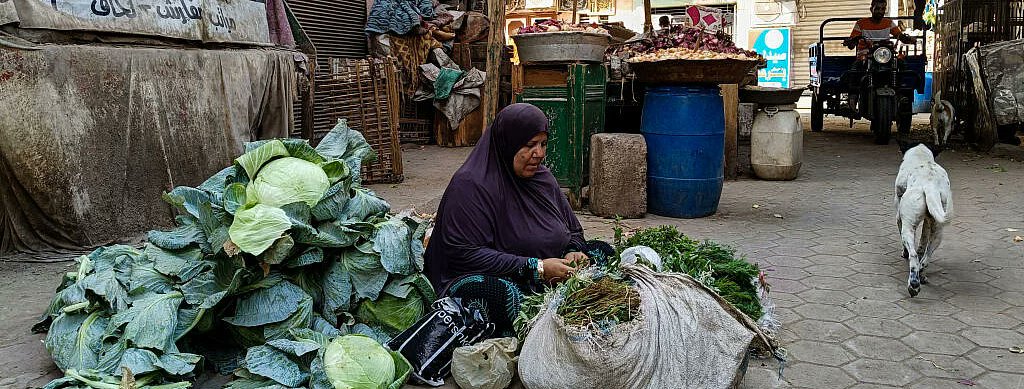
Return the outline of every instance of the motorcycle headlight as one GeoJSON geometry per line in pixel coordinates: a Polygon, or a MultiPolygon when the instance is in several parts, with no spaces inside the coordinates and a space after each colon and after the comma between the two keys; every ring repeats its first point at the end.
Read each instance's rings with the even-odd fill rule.
{"type": "Polygon", "coordinates": [[[885,47],[881,47],[874,51],[873,56],[875,61],[882,64],[886,64],[890,62],[893,58],[893,53],[891,49],[885,47]]]}

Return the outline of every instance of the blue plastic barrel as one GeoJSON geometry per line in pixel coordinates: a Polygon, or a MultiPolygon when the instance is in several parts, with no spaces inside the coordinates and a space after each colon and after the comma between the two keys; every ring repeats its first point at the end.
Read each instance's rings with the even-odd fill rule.
{"type": "Polygon", "coordinates": [[[648,89],[643,106],[641,130],[648,147],[648,211],[654,214],[679,218],[698,218],[714,214],[717,210],[723,186],[725,128],[722,97],[717,87],[672,86],[668,87],[655,87],[648,89]]]}
{"type": "Polygon", "coordinates": [[[913,106],[914,113],[926,113],[931,112],[931,108],[933,103],[933,81],[932,72],[926,72],[925,75],[924,94],[920,94],[915,91],[913,106]]]}

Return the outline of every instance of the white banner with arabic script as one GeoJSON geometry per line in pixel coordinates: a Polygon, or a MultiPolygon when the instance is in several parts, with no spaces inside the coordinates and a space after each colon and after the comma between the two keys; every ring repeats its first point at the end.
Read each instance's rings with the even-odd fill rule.
{"type": "Polygon", "coordinates": [[[258,0],[0,0],[0,18],[2,18],[4,1],[15,4],[21,28],[100,31],[159,36],[197,41],[241,43],[267,45],[271,44],[265,2],[258,0]]]}

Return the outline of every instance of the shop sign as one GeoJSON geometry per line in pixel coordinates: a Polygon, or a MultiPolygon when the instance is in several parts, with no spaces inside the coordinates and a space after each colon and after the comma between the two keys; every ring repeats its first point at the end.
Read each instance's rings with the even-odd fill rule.
{"type": "Polygon", "coordinates": [[[0,0],[0,10],[14,4],[21,28],[79,31],[96,31],[158,36],[196,41],[259,44],[270,44],[266,5],[263,0],[0,0]]]}
{"type": "Polygon", "coordinates": [[[768,62],[766,67],[758,70],[758,86],[789,88],[790,84],[791,59],[791,28],[768,28],[766,29],[751,29],[750,34],[751,50],[761,55],[768,62]]]}

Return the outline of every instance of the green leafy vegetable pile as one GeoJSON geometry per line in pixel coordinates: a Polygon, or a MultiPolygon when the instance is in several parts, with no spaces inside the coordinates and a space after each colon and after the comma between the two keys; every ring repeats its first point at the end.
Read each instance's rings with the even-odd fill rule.
{"type": "Polygon", "coordinates": [[[744,258],[736,256],[735,250],[710,241],[699,242],[688,237],[672,226],[662,226],[640,230],[624,241],[618,238],[617,247],[621,251],[626,248],[636,246],[646,246],[651,248],[661,256],[663,271],[686,273],[717,293],[754,320],[758,320],[763,314],[756,287],[751,281],[759,275],[759,266],[746,262],[744,258]]]}
{"type": "Polygon", "coordinates": [[[65,377],[51,382],[46,388],[116,388],[123,385],[140,388],[187,388],[207,366],[238,377],[229,388],[398,388],[408,376],[408,363],[399,355],[391,355],[379,345],[416,322],[436,296],[421,271],[426,222],[411,216],[388,216],[390,205],[359,185],[359,171],[374,155],[364,138],[341,121],[314,149],[304,140],[288,139],[252,142],[234,164],[195,188],[178,186],[163,198],[179,210],[174,231],[151,231],[142,249],[119,245],[101,248],[78,259],[78,270],[65,275],[37,331],[49,331],[44,344],[65,377]]]}

